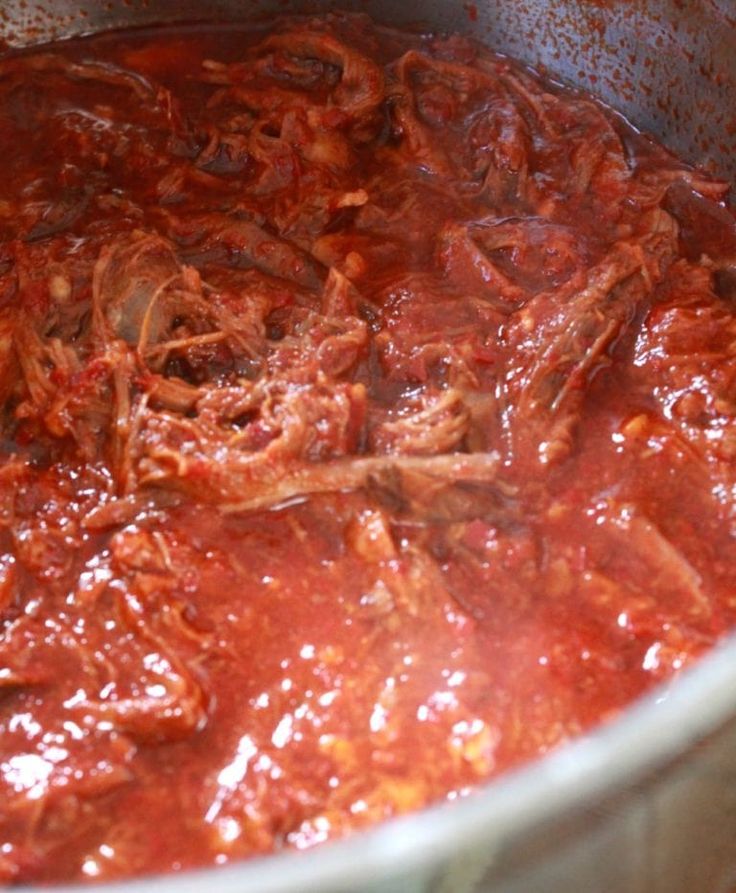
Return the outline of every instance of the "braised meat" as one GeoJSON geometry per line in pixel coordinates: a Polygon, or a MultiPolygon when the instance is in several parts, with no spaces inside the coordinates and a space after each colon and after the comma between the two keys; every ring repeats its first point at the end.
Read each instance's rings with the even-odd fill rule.
{"type": "Polygon", "coordinates": [[[490,777],[544,753],[614,716],[634,698],[688,666],[736,622],[736,223],[726,203],[728,187],[679,161],[592,98],[564,89],[463,37],[391,31],[357,15],[279,19],[267,27],[183,28],[99,36],[0,57],[0,737],[0,882],[100,880],[221,863],[286,847],[305,848],[439,800],[462,797],[490,777]]]}

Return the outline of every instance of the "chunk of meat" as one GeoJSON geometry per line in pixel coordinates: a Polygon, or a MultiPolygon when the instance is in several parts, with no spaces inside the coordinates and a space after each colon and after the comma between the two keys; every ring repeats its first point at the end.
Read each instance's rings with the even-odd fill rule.
{"type": "MultiPolygon", "coordinates": [[[[393,73],[395,82],[390,89],[390,101],[395,130],[401,140],[400,149],[421,170],[441,176],[482,179],[483,170],[478,170],[478,159],[468,157],[466,131],[476,115],[487,114],[485,107],[481,113],[478,108],[487,104],[490,97],[503,99],[505,94],[502,86],[478,67],[440,59],[411,49],[396,62],[393,73]],[[444,137],[441,144],[433,135],[441,129],[444,137]]],[[[498,147],[498,158],[504,155],[503,143],[498,147]]],[[[523,160],[517,159],[522,166],[523,160]]]]}
{"type": "Polygon", "coordinates": [[[361,385],[273,381],[247,389],[212,389],[197,403],[198,417],[192,420],[161,412],[146,411],[137,449],[139,481],[143,484],[172,487],[189,492],[197,491],[201,498],[230,504],[257,505],[274,504],[299,493],[299,484],[289,483],[289,478],[311,477],[305,469],[292,474],[292,468],[305,462],[317,469],[327,460],[354,452],[362,426],[365,409],[365,388],[361,385]]]}
{"type": "Polygon", "coordinates": [[[5,309],[0,312],[0,405],[4,405],[9,395],[16,388],[17,356],[14,347],[16,337],[17,315],[14,309],[5,309]]]}
{"type": "Polygon", "coordinates": [[[674,266],[662,289],[661,298],[648,313],[636,342],[635,367],[664,419],[693,447],[706,463],[725,472],[736,454],[736,326],[729,305],[714,294],[712,270],[681,261],[674,266]],[[653,389],[649,383],[651,374],[655,376],[656,385],[653,389]]]}
{"type": "Polygon", "coordinates": [[[169,307],[161,298],[165,295],[167,288],[178,282],[182,274],[182,269],[170,245],[160,237],[141,233],[103,250],[95,270],[93,289],[93,306],[96,324],[100,335],[119,338],[132,345],[143,346],[150,340],[159,340],[170,324],[171,314],[176,312],[169,300],[169,307]]]}
{"type": "Polygon", "coordinates": [[[350,115],[356,117],[370,113],[377,108],[384,96],[384,85],[383,72],[373,61],[327,33],[303,30],[272,35],[265,39],[259,48],[261,52],[282,53],[296,59],[315,59],[336,67],[340,70],[340,82],[332,92],[332,97],[335,104],[350,115]]]}
{"type": "Polygon", "coordinates": [[[102,251],[94,271],[92,299],[95,325],[99,336],[108,342],[115,337],[134,347],[138,356],[153,370],[160,371],[173,356],[185,355],[190,365],[198,365],[198,352],[203,346],[220,344],[236,355],[256,356],[262,351],[263,335],[259,312],[263,305],[252,301],[236,315],[228,306],[228,300],[211,292],[205,297],[205,287],[197,270],[180,263],[170,243],[158,236],[135,232],[130,239],[123,239],[102,251]]]}
{"type": "MultiPolygon", "coordinates": [[[[568,298],[546,322],[538,314],[538,310],[547,315],[554,302],[538,298],[526,305],[519,315],[517,335],[521,344],[531,335],[531,360],[528,365],[513,368],[508,377],[511,393],[517,395],[513,425],[525,428],[524,439],[528,438],[528,426],[535,426],[539,461],[543,463],[556,462],[569,453],[578,412],[593,374],[608,362],[607,350],[632,321],[637,310],[651,291],[653,275],[658,275],[658,263],[637,244],[620,243],[609,257],[591,270],[585,287],[568,298]]],[[[659,236],[654,237],[665,262],[671,249],[672,229],[660,245],[659,236]]]]}
{"type": "Polygon", "coordinates": [[[450,452],[459,448],[469,429],[470,414],[463,401],[462,394],[453,387],[439,392],[426,391],[410,397],[397,406],[385,419],[372,427],[369,441],[373,451],[382,454],[431,455],[450,452]]]}
{"type": "Polygon", "coordinates": [[[679,613],[674,607],[674,601],[681,602],[687,616],[694,620],[710,617],[712,609],[706,596],[702,577],[683,553],[662,532],[659,528],[632,506],[622,506],[605,515],[606,523],[602,525],[602,532],[607,540],[606,556],[603,560],[609,567],[618,562],[624,563],[628,566],[617,575],[621,578],[632,577],[646,578],[649,592],[660,590],[665,594],[671,610],[675,613],[679,613]],[[638,573],[637,562],[646,567],[646,575],[638,573]]]}
{"type": "Polygon", "coordinates": [[[527,296],[526,291],[513,282],[508,276],[479,245],[475,238],[475,231],[457,224],[451,224],[443,230],[439,238],[438,251],[440,259],[447,271],[455,277],[469,282],[488,300],[499,310],[509,312],[522,304],[527,296]]]}
{"type": "MultiPolygon", "coordinates": [[[[216,502],[226,511],[253,511],[278,505],[313,494],[354,490],[366,487],[375,473],[395,465],[411,469],[426,469],[440,477],[443,472],[461,480],[488,480],[496,476],[497,454],[463,454],[428,457],[376,457],[336,459],[317,463],[304,461],[305,445],[314,444],[314,434],[304,430],[310,423],[298,418],[264,449],[250,455],[237,449],[237,435],[232,448],[226,449],[219,445],[218,460],[212,461],[201,431],[162,416],[151,418],[142,436],[142,456],[139,467],[140,483],[147,486],[168,487],[185,492],[196,492],[199,499],[216,502]]],[[[348,407],[343,396],[340,405],[331,399],[330,404],[333,415],[348,407]]],[[[332,456],[345,455],[346,450],[333,450],[332,456]]],[[[337,427],[336,431],[343,437],[347,429],[337,427]]],[[[348,416],[343,416],[342,423],[348,422],[348,416]]]]}
{"type": "Polygon", "coordinates": [[[570,227],[554,224],[542,218],[529,217],[494,220],[465,227],[454,225],[443,230],[439,243],[439,257],[450,274],[501,297],[498,306],[513,310],[534,294],[561,287],[590,262],[592,253],[586,244],[570,227]]]}
{"type": "Polygon", "coordinates": [[[507,523],[516,513],[513,496],[513,490],[497,479],[497,469],[494,454],[474,453],[467,457],[455,456],[436,457],[436,462],[410,463],[402,459],[392,464],[376,464],[376,468],[367,479],[366,488],[373,498],[404,523],[421,527],[426,524],[446,524],[479,519],[507,523]],[[446,468],[446,477],[439,476],[438,470],[446,468]]]}
{"type": "Polygon", "coordinates": [[[383,327],[374,339],[382,365],[388,378],[415,384],[430,383],[439,387],[448,385],[464,390],[478,389],[484,369],[494,366],[498,359],[498,333],[505,315],[489,301],[472,295],[454,283],[450,285],[434,276],[410,274],[394,282],[375,301],[381,308],[383,327]]]}
{"type": "Polygon", "coordinates": [[[482,179],[479,194],[498,213],[519,203],[532,205],[537,191],[529,175],[532,139],[528,126],[510,100],[500,98],[492,103],[473,123],[469,131],[469,137],[473,152],[470,168],[475,179],[482,179]]]}
{"type": "Polygon", "coordinates": [[[168,127],[180,137],[188,138],[187,130],[176,100],[171,93],[139,72],[130,70],[108,62],[96,60],[72,61],[60,54],[50,53],[40,53],[32,56],[5,59],[0,62],[0,78],[10,77],[25,80],[30,72],[45,75],[58,74],[79,82],[90,82],[130,91],[144,108],[151,109],[157,116],[161,116],[168,127]]]}
{"type": "Polygon", "coordinates": [[[313,289],[319,288],[323,280],[322,272],[310,257],[280,237],[270,234],[255,222],[243,219],[233,219],[225,215],[213,213],[204,217],[191,218],[173,225],[173,234],[179,243],[182,254],[189,262],[198,265],[209,263],[249,265],[273,276],[294,282],[306,288],[313,289]]]}

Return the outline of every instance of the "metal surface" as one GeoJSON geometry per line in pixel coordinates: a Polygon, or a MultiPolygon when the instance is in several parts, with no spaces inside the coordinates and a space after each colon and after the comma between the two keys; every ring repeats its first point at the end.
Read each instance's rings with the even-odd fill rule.
{"type": "MultiPolygon", "coordinates": [[[[672,685],[630,708],[619,721],[520,771],[492,783],[462,802],[440,806],[306,853],[261,858],[222,869],[107,886],[106,893],[194,893],[210,887],[225,893],[339,893],[462,893],[473,890],[524,893],[731,893],[736,887],[736,641],[730,641],[672,685]]],[[[339,6],[370,13],[380,21],[470,32],[492,47],[546,68],[553,76],[596,93],[641,128],[659,136],[676,153],[736,181],[736,0],[478,0],[478,6],[454,0],[398,3],[394,0],[347,0],[339,6]]],[[[248,18],[305,9],[297,0],[208,0],[110,0],[4,0],[0,14],[0,37],[12,46],[120,26],[220,18],[248,18]]],[[[310,10],[329,9],[336,4],[310,3],[310,10]]]]}

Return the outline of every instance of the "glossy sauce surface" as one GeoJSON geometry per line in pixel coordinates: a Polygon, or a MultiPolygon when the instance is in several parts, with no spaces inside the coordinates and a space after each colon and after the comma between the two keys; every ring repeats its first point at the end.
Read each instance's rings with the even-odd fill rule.
{"type": "Polygon", "coordinates": [[[0,881],[17,882],[111,878],[215,864],[287,847],[305,848],[438,800],[464,796],[485,780],[609,720],[632,699],[686,667],[732,625],[736,614],[734,529],[736,323],[733,316],[734,219],[723,203],[728,188],[686,167],[589,98],[560,89],[464,38],[391,32],[359,16],[279,21],[269,28],[165,30],[103,36],[0,59],[0,715],[0,881]]]}

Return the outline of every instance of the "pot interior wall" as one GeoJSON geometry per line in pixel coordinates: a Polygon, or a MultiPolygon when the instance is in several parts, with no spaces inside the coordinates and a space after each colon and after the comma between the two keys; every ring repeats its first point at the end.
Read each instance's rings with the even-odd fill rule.
{"type": "Polygon", "coordinates": [[[274,13],[324,11],[337,7],[367,12],[381,22],[468,32],[494,49],[508,53],[531,64],[542,66],[558,79],[589,90],[626,115],[638,128],[656,135],[678,155],[736,182],[736,8],[731,0],[521,0],[433,0],[421,2],[386,0],[343,0],[339,4],[298,0],[196,0],[107,0],[6,0],[0,13],[0,39],[14,46],[103,29],[177,21],[262,18],[274,13]]]}

